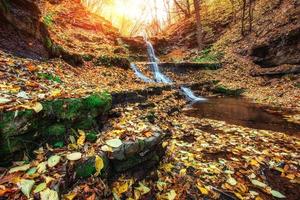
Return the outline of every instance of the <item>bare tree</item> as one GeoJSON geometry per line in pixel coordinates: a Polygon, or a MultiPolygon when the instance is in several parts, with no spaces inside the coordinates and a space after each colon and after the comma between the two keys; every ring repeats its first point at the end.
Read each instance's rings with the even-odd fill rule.
{"type": "Polygon", "coordinates": [[[201,6],[201,0],[193,0],[194,4],[195,12],[196,23],[197,29],[197,37],[198,49],[201,50],[203,49],[203,36],[202,31],[201,16],[200,12],[201,6]]]}

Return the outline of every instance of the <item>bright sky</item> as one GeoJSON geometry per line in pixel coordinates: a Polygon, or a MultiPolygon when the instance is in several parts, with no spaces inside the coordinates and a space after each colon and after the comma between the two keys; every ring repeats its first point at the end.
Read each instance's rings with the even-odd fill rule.
{"type": "MultiPolygon", "coordinates": [[[[97,9],[93,10],[97,12],[102,16],[105,17],[107,20],[112,21],[113,25],[117,27],[119,27],[122,22],[124,15],[127,20],[130,20],[134,22],[138,21],[139,22],[143,21],[144,23],[148,23],[152,21],[153,18],[154,20],[155,14],[155,10],[154,12],[155,4],[155,0],[112,0],[113,4],[106,4],[103,8],[102,6],[100,13],[99,11],[100,9],[95,8],[97,9]]],[[[157,13],[158,19],[162,22],[167,19],[167,14],[164,3],[164,0],[156,0],[157,13]]],[[[97,0],[85,0],[92,2],[97,4],[97,0]]]]}

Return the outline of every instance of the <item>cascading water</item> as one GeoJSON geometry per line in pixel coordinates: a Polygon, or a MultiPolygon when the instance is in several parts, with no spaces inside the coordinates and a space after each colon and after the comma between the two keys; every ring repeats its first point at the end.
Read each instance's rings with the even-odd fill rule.
{"type": "Polygon", "coordinates": [[[145,76],[137,67],[134,63],[131,63],[130,65],[132,69],[135,73],[136,76],[141,79],[145,82],[151,83],[149,82],[154,82],[153,80],[145,76]]]}
{"type": "MultiPolygon", "coordinates": [[[[154,79],[156,82],[163,83],[172,84],[172,81],[166,76],[160,72],[158,64],[159,63],[159,59],[155,56],[155,52],[152,44],[148,41],[147,41],[146,37],[144,37],[147,45],[147,50],[151,68],[153,72],[154,79]]],[[[192,90],[186,87],[181,87],[181,90],[188,100],[192,102],[206,101],[206,99],[201,97],[197,97],[193,92],[192,90]]],[[[132,63],[131,66],[137,76],[141,79],[146,82],[155,82],[151,79],[150,79],[144,75],[142,73],[135,65],[135,64],[132,63]]]]}
{"type": "Polygon", "coordinates": [[[195,96],[195,95],[192,90],[186,87],[181,87],[181,89],[188,100],[194,102],[203,101],[205,101],[208,100],[202,97],[199,97],[195,96]]]}
{"type": "Polygon", "coordinates": [[[147,41],[146,42],[147,46],[147,50],[150,62],[151,67],[154,75],[154,78],[156,82],[165,83],[172,83],[172,81],[167,77],[160,72],[158,65],[159,60],[155,55],[154,49],[151,43],[147,41]]]}

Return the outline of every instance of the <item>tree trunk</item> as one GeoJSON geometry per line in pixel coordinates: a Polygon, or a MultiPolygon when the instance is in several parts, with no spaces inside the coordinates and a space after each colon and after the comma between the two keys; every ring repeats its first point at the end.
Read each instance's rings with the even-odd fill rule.
{"type": "Polygon", "coordinates": [[[241,19],[242,23],[241,32],[242,36],[245,36],[245,20],[246,6],[246,0],[243,0],[242,16],[242,21],[241,19]]]}
{"type": "Polygon", "coordinates": [[[203,48],[203,43],[202,39],[203,41],[202,28],[201,19],[200,10],[201,0],[194,0],[195,16],[196,20],[197,32],[197,36],[198,50],[202,50],[203,48]]]}

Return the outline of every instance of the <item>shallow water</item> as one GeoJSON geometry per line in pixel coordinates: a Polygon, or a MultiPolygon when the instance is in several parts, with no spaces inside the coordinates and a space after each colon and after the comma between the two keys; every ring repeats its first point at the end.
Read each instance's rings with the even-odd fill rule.
{"type": "Polygon", "coordinates": [[[185,114],[189,116],[219,120],[224,121],[230,124],[233,124],[251,128],[259,129],[276,131],[285,133],[290,134],[296,136],[300,136],[300,125],[286,121],[281,115],[275,114],[270,113],[265,110],[257,105],[258,104],[251,103],[244,99],[240,98],[232,98],[227,97],[223,98],[210,98],[205,102],[197,103],[193,104],[191,108],[186,110],[185,114]]]}

